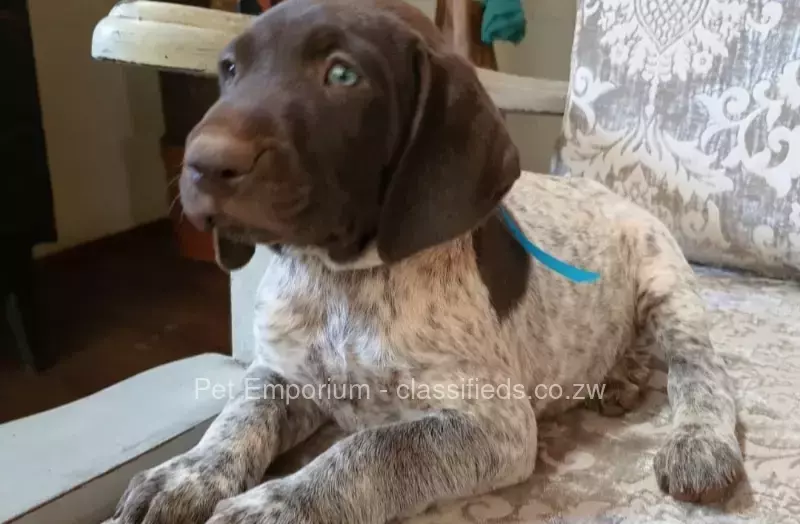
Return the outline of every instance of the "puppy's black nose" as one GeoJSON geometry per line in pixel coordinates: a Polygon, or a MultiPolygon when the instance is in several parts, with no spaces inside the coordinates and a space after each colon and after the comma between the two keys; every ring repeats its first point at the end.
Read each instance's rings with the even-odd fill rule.
{"type": "Polygon", "coordinates": [[[220,130],[209,129],[195,136],[189,141],[185,152],[184,163],[190,182],[198,186],[201,191],[213,194],[247,175],[252,169],[257,153],[252,143],[220,130]]]}

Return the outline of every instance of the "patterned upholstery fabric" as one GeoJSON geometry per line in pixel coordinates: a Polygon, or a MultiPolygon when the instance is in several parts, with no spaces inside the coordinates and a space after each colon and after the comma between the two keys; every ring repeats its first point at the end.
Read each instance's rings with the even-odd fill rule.
{"type": "MultiPolygon", "coordinates": [[[[736,523],[797,524],[800,520],[800,331],[800,290],[797,284],[706,270],[700,279],[704,298],[712,315],[712,339],[737,382],[747,478],[723,506],[698,506],[676,502],[659,492],[651,466],[653,457],[669,430],[670,410],[667,404],[665,366],[659,364],[651,382],[651,387],[640,408],[622,418],[606,418],[578,408],[555,419],[539,422],[540,451],[537,470],[529,481],[491,494],[452,502],[429,509],[427,513],[402,522],[410,524],[544,523],[606,523],[625,524],[736,523]]],[[[339,435],[331,426],[277,463],[273,473],[287,473],[314,457],[339,435]]]]}
{"type": "Polygon", "coordinates": [[[649,209],[670,226],[690,259],[697,262],[755,270],[773,276],[800,277],[800,2],[764,0],[584,0],[580,2],[572,60],[571,88],[557,170],[596,179],[649,209]]]}

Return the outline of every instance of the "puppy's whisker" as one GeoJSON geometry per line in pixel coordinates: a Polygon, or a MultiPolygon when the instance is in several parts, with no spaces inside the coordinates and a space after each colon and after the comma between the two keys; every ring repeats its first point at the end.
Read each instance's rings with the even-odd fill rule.
{"type": "MultiPolygon", "coordinates": [[[[179,204],[180,198],[180,194],[179,194],[175,196],[175,197],[172,201],[169,206],[168,213],[172,213],[175,208],[175,206],[179,204]]],[[[181,208],[181,214],[183,214],[183,210],[181,208]]]]}

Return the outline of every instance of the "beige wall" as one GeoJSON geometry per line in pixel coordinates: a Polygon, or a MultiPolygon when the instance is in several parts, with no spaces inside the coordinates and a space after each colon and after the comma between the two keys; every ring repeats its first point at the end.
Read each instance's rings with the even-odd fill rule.
{"type": "MultiPolygon", "coordinates": [[[[503,71],[528,76],[561,80],[569,80],[569,66],[577,4],[577,0],[522,0],[527,20],[526,38],[518,45],[503,43],[495,44],[499,68],[503,71]]],[[[548,172],[551,158],[561,126],[561,116],[529,116],[511,115],[508,119],[508,126],[521,153],[523,169],[540,172],[548,172]]],[[[435,10],[435,0],[407,0],[432,16],[435,10]]]]}
{"type": "MultiPolygon", "coordinates": [[[[522,0],[528,23],[525,39],[517,46],[504,43],[497,44],[496,48],[499,69],[505,71],[528,76],[561,80],[569,80],[570,59],[577,4],[576,0],[522,0]]],[[[539,172],[550,172],[550,162],[561,127],[561,116],[533,116],[511,115],[508,119],[508,124],[516,144],[520,150],[524,169],[539,172]]]]}
{"type": "Polygon", "coordinates": [[[85,242],[165,216],[167,207],[164,172],[160,162],[158,141],[163,130],[157,76],[155,71],[93,61],[89,55],[93,26],[115,4],[114,0],[83,0],[79,2],[61,2],[49,0],[29,0],[29,5],[42,107],[59,239],[56,245],[40,246],[39,254],[85,242]]]}

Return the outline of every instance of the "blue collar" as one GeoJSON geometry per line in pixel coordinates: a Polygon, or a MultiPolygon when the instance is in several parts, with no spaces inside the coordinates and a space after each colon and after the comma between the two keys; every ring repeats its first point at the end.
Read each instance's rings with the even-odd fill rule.
{"type": "Polygon", "coordinates": [[[500,210],[503,220],[514,237],[531,256],[538,260],[550,269],[575,282],[580,283],[589,283],[594,282],[600,278],[599,274],[581,269],[559,260],[549,254],[538,247],[529,240],[521,230],[507,209],[501,205],[500,210]]]}

